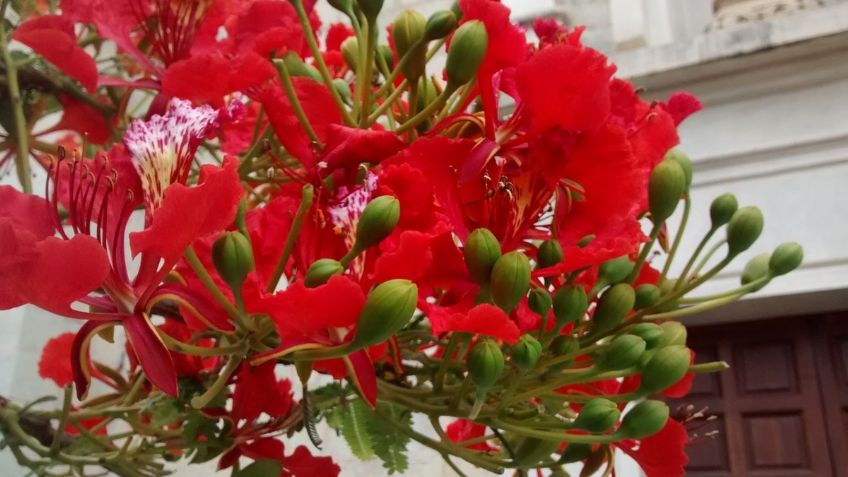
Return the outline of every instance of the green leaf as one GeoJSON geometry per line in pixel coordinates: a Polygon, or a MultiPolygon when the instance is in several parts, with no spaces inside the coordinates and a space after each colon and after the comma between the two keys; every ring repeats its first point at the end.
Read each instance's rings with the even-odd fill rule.
{"type": "Polygon", "coordinates": [[[368,427],[368,421],[373,420],[374,415],[366,406],[362,401],[357,399],[349,403],[346,409],[342,411],[341,432],[355,456],[362,460],[368,460],[374,456],[374,450],[371,436],[368,427]]]}
{"type": "MultiPolygon", "coordinates": [[[[372,413],[373,418],[368,422],[369,432],[372,436],[374,452],[383,462],[383,466],[388,470],[389,474],[405,472],[408,468],[407,448],[409,437],[397,430],[394,426],[372,413]]],[[[399,406],[388,403],[381,403],[377,406],[380,412],[391,417],[395,421],[404,426],[411,427],[412,423],[412,417],[411,412],[399,406]]]]}
{"type": "Polygon", "coordinates": [[[279,476],[282,471],[282,464],[275,460],[257,460],[235,474],[235,477],[260,477],[279,476]]]}

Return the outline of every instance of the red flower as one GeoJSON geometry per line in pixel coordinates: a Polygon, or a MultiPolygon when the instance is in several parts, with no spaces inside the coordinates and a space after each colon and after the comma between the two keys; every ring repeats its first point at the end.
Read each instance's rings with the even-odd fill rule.
{"type": "Polygon", "coordinates": [[[649,437],[637,441],[627,440],[616,443],[617,447],[626,453],[636,461],[648,477],[682,477],[685,473],[685,466],[688,462],[688,458],[685,452],[685,446],[688,440],[688,435],[683,425],[673,419],[669,419],[661,431],[649,437]]]}
{"type": "MultiPolygon", "coordinates": [[[[283,291],[260,298],[255,304],[250,305],[256,312],[267,313],[275,323],[281,343],[277,349],[254,358],[254,363],[261,363],[284,355],[298,349],[312,349],[338,346],[348,342],[353,338],[360,313],[365,303],[365,296],[359,284],[345,276],[333,276],[326,284],[313,288],[306,288],[301,281],[296,282],[283,291]]],[[[346,366],[349,374],[368,402],[376,405],[376,377],[367,350],[359,350],[341,359],[346,366]]],[[[315,367],[320,370],[323,362],[318,360],[315,367]]]]}
{"type": "Polygon", "coordinates": [[[289,414],[294,403],[289,379],[276,379],[275,371],[276,363],[271,361],[254,367],[244,362],[237,376],[233,399],[232,417],[237,422],[244,420],[251,422],[255,421],[263,412],[274,418],[283,417],[289,414]]]}
{"type": "MultiPolygon", "coordinates": [[[[129,277],[124,247],[127,221],[131,212],[140,201],[138,180],[128,168],[129,158],[120,147],[113,150],[112,160],[61,160],[51,168],[52,191],[49,202],[21,194],[9,188],[0,189],[6,198],[0,207],[0,248],[9,252],[0,263],[0,305],[4,310],[27,302],[61,315],[88,320],[79,331],[73,344],[73,369],[79,396],[86,395],[91,374],[88,356],[89,341],[99,330],[119,324],[123,325],[139,363],[153,384],[173,396],[177,393],[176,372],[172,358],[148,318],[157,293],[174,295],[173,289],[159,286],[189,245],[197,238],[225,228],[232,223],[242,192],[234,160],[225,161],[224,167],[203,166],[198,186],[192,188],[176,182],[186,178],[184,155],[192,155],[199,141],[219,116],[206,110],[196,110],[176,104],[165,117],[155,118],[146,124],[136,123],[128,139],[136,169],[142,173],[149,227],[129,236],[132,252],[141,256],[138,272],[134,278],[129,277]],[[57,207],[61,203],[67,211],[70,233],[61,227],[57,207]],[[94,307],[97,311],[80,311],[70,306],[77,301],[94,307]]],[[[204,303],[193,303],[195,310],[214,309],[204,303]]]]}
{"type": "MultiPolygon", "coordinates": [[[[474,422],[466,419],[458,419],[449,424],[446,429],[446,433],[450,440],[457,443],[481,437],[486,433],[486,426],[474,422]]],[[[467,445],[467,448],[485,452],[497,449],[490,445],[488,440],[474,444],[467,445]]]]}
{"type": "Polygon", "coordinates": [[[38,364],[38,371],[40,378],[53,380],[58,387],[64,387],[73,382],[73,373],[71,367],[70,361],[72,346],[74,339],[74,333],[64,333],[47,341],[42,351],[42,354],[38,364]]]}
{"type": "Polygon", "coordinates": [[[499,339],[511,344],[516,343],[520,337],[521,333],[518,327],[503,310],[493,305],[487,304],[478,304],[466,313],[453,313],[439,312],[436,307],[431,307],[428,313],[428,317],[435,335],[439,335],[446,332],[461,332],[481,334],[499,339]]]}
{"type": "Polygon", "coordinates": [[[15,30],[13,38],[30,47],[37,53],[52,63],[66,74],[77,81],[90,92],[95,91],[97,84],[97,68],[95,60],[81,48],[77,44],[73,23],[65,17],[54,15],[46,15],[31,19],[23,23],[15,30]]]}

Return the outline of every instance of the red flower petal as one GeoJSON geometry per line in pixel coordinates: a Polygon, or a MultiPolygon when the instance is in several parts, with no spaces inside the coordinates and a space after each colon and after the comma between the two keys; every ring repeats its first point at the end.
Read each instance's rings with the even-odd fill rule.
{"type": "Polygon", "coordinates": [[[703,107],[697,97],[687,92],[678,92],[671,94],[664,106],[673,118],[676,125],[678,125],[689,116],[694,113],[700,111],[703,107]]]}
{"type": "Polygon", "coordinates": [[[147,318],[138,314],[133,314],[123,320],[123,325],[139,363],[148,379],[152,384],[167,394],[176,397],[178,393],[176,369],[169,351],[147,318]]]}
{"type": "Polygon", "coordinates": [[[688,462],[688,458],[685,452],[685,446],[688,440],[688,435],[683,425],[670,418],[663,429],[654,435],[639,441],[621,441],[617,446],[633,458],[642,469],[648,477],[681,477],[685,475],[685,466],[688,462]]]}
{"type": "Polygon", "coordinates": [[[489,304],[481,304],[472,308],[467,314],[457,313],[450,315],[429,314],[433,333],[438,335],[449,331],[481,334],[499,339],[511,344],[517,342],[521,334],[519,328],[501,308],[489,304]]]}
{"type": "MultiPolygon", "coordinates": [[[[486,433],[486,426],[474,422],[466,419],[458,419],[449,424],[446,429],[446,433],[450,440],[457,443],[481,437],[486,433]]],[[[490,451],[495,449],[486,441],[466,446],[466,448],[482,451],[490,451]]]]}
{"type": "Polygon", "coordinates": [[[232,416],[237,421],[244,419],[252,422],[264,412],[273,418],[287,416],[293,405],[293,400],[290,381],[286,379],[277,379],[275,372],[276,362],[270,361],[258,366],[251,366],[247,363],[243,363],[237,377],[233,398],[232,416]]]}
{"type": "Polygon", "coordinates": [[[280,337],[322,335],[328,328],[337,328],[350,327],[356,324],[365,302],[365,295],[358,284],[346,276],[333,276],[326,284],[313,288],[306,288],[301,281],[292,284],[286,290],[265,298],[258,308],[270,315],[277,327],[280,337]]]}
{"type": "Polygon", "coordinates": [[[482,21],[485,25],[488,36],[488,47],[486,55],[478,71],[478,75],[487,77],[504,68],[516,65],[524,59],[527,52],[526,39],[523,31],[516,25],[510,21],[510,9],[498,1],[486,0],[461,0],[459,4],[463,14],[462,23],[476,19],[482,21]]]}
{"type": "Polygon", "coordinates": [[[236,91],[242,91],[261,86],[267,81],[275,77],[276,72],[270,62],[256,53],[250,51],[233,58],[229,58],[217,52],[194,56],[175,62],[167,68],[162,79],[162,91],[166,96],[187,99],[198,102],[206,102],[216,105],[222,105],[224,96],[236,91]],[[221,74],[209,74],[210,70],[221,74]]]}
{"type": "MultiPolygon", "coordinates": [[[[110,272],[110,265],[105,251],[97,240],[88,236],[78,235],[69,240],[49,237],[35,245],[35,257],[24,267],[5,273],[0,272],[0,287],[8,291],[15,290],[19,299],[60,315],[69,313],[73,302],[83,297],[100,286],[110,272]]],[[[6,248],[5,243],[0,248],[6,248]]]]}
{"type": "Polygon", "coordinates": [[[28,46],[52,63],[66,74],[80,82],[90,93],[96,89],[98,75],[95,60],[77,45],[72,23],[67,18],[54,15],[45,15],[47,16],[36,17],[22,24],[15,30],[13,38],[28,46]]]}
{"type": "MultiPolygon", "coordinates": [[[[291,107],[281,88],[275,84],[271,87],[259,92],[255,96],[265,107],[266,114],[278,137],[287,151],[308,167],[314,166],[316,161],[310,138],[306,134],[295,116],[291,107]]],[[[295,77],[293,81],[298,98],[319,140],[325,142],[329,134],[329,125],[341,123],[341,117],[337,107],[330,93],[325,86],[307,78],[295,77]]]]}
{"type": "Polygon", "coordinates": [[[608,64],[605,56],[592,49],[563,44],[559,44],[542,50],[518,68],[517,75],[518,87],[523,105],[528,108],[528,114],[532,119],[533,127],[538,130],[556,127],[578,132],[593,130],[600,126],[610,111],[610,80],[616,68],[608,64]]]}
{"type": "Polygon", "coordinates": [[[254,50],[262,56],[267,57],[274,51],[281,53],[288,51],[293,51],[303,56],[308,55],[308,48],[295,10],[290,3],[271,0],[258,0],[250,3],[248,8],[243,11],[236,21],[233,34],[234,42],[241,51],[248,50],[254,50]]]}
{"type": "Polygon", "coordinates": [[[65,95],[61,95],[59,99],[63,106],[62,119],[50,130],[69,130],[77,132],[85,136],[86,141],[97,144],[103,144],[110,138],[111,134],[109,125],[101,113],[97,111],[90,106],[82,102],[65,95]]]}
{"type": "MultiPolygon", "coordinates": [[[[397,246],[389,250],[383,251],[374,263],[374,271],[370,281],[377,283],[397,278],[403,278],[416,281],[426,273],[432,264],[433,256],[429,246],[431,239],[428,235],[414,231],[404,231],[400,234],[397,246]]],[[[382,248],[385,241],[380,244],[382,248]]]]}
{"type": "Polygon", "coordinates": [[[297,447],[292,455],[288,457],[283,461],[284,469],[283,476],[287,477],[290,475],[294,477],[337,477],[341,470],[339,466],[333,462],[332,457],[327,457],[313,456],[307,447],[301,445],[297,447]]]}
{"type": "Polygon", "coordinates": [[[237,207],[243,192],[237,170],[238,162],[233,159],[227,159],[222,167],[207,165],[201,169],[201,181],[196,187],[189,187],[179,184],[173,184],[166,190],[162,204],[154,213],[150,227],[143,231],[130,234],[130,244],[133,255],[144,254],[163,259],[164,263],[160,268],[167,273],[195,239],[226,228],[231,225],[235,217],[237,207]]]}
{"type": "Polygon", "coordinates": [[[68,332],[52,338],[48,340],[43,349],[41,357],[38,364],[38,372],[40,377],[44,379],[51,379],[57,386],[61,388],[73,382],[72,357],[72,351],[75,334],[68,332]]]}
{"type": "Polygon", "coordinates": [[[345,167],[353,168],[364,162],[375,164],[396,153],[404,147],[405,143],[392,131],[380,130],[366,130],[333,124],[328,127],[328,134],[322,159],[330,168],[345,167]]]}
{"type": "Polygon", "coordinates": [[[360,393],[364,400],[374,409],[377,403],[377,380],[373,364],[366,350],[360,350],[342,358],[348,370],[349,375],[354,385],[360,393]]]}
{"type": "Polygon", "coordinates": [[[327,51],[339,51],[342,43],[349,37],[353,36],[355,33],[351,27],[344,23],[332,23],[327,31],[325,44],[327,51]]]}
{"type": "Polygon", "coordinates": [[[51,206],[43,199],[37,196],[23,193],[10,186],[0,185],[0,219],[9,218],[14,228],[26,230],[33,234],[36,241],[55,235],[55,223],[50,214],[51,206]]]}

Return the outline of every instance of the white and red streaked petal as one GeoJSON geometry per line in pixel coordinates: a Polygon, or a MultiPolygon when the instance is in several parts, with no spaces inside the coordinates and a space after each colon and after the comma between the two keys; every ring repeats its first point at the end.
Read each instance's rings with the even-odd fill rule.
{"type": "Polygon", "coordinates": [[[148,215],[161,204],[165,189],[173,183],[185,183],[198,146],[215,129],[220,125],[221,120],[227,121],[232,120],[236,109],[217,110],[207,105],[193,107],[190,102],[176,98],[171,100],[164,115],[154,115],[148,120],[134,120],[124,136],[124,142],[131,155],[133,164],[141,179],[148,215]]]}

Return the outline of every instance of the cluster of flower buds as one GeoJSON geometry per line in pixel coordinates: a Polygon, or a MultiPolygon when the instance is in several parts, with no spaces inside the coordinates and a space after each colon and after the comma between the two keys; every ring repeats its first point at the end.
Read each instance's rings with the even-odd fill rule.
{"type": "Polygon", "coordinates": [[[41,2],[10,2],[24,23],[0,25],[0,47],[9,94],[0,121],[11,134],[0,138],[0,166],[14,161],[23,191],[0,185],[0,310],[28,304],[80,321],[79,331],[48,340],[38,372],[66,390],[61,410],[16,405],[0,397],[0,432],[19,463],[39,475],[92,475],[95,467],[128,477],[160,477],[168,460],[216,461],[235,476],[338,476],[340,467],[306,447],[289,449],[285,437],[302,429],[319,449],[321,419],[340,433],[360,459],[380,458],[391,473],[408,469],[407,443],[417,440],[455,467],[455,458],[496,473],[511,469],[566,475],[565,465],[583,465],[582,475],[613,474],[615,450],[627,453],[652,477],[682,476],[686,429],[670,415],[663,398],[684,398],[695,374],[723,370],[725,362],[697,363],[679,319],[736,301],[801,265],[803,249],[793,242],[749,259],[737,288],[707,295],[696,291],[753,246],[764,229],[762,212],[725,193],[709,209],[710,228],[683,261],[682,235],[691,212],[692,161],[676,147],[678,124],[701,107],[694,96],[677,92],[665,101],[645,101],[629,83],[616,79],[606,56],[580,42],[581,32],[547,18],[535,21],[533,43],[497,0],[463,0],[428,17],[411,10],[383,19],[384,0],[328,0],[349,21],[322,26],[311,0],[135,2],[139,8],[95,0],[66,0],[50,15],[41,2]],[[103,340],[119,344],[130,359],[104,363],[90,345],[103,340]],[[45,167],[46,197],[31,195],[31,168],[45,167]],[[32,131],[67,132],[60,146],[32,131]],[[660,463],[646,449],[663,449],[660,463]],[[292,379],[301,386],[295,402],[292,379]]]}

